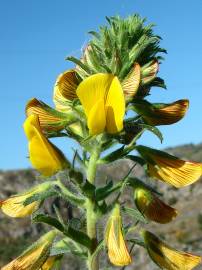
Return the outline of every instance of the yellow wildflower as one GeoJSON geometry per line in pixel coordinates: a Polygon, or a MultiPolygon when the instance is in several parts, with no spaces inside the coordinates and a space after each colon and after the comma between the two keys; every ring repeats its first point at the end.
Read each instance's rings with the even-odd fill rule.
{"type": "Polygon", "coordinates": [[[82,81],[77,88],[76,92],[82,104],[87,118],[87,122],[90,133],[92,135],[100,134],[106,130],[109,133],[113,134],[118,132],[123,129],[123,120],[125,112],[125,103],[123,91],[120,83],[117,77],[111,74],[105,74],[100,73],[90,76],[82,81]]]}
{"type": "Polygon", "coordinates": [[[193,183],[199,179],[202,173],[202,163],[186,161],[180,159],[164,152],[147,147],[143,146],[137,146],[138,151],[148,163],[148,172],[150,176],[163,181],[174,186],[178,188],[189,185],[193,183]]]}
{"type": "Polygon", "coordinates": [[[31,114],[26,120],[24,124],[24,129],[28,139],[29,143],[29,151],[30,157],[29,157],[32,164],[43,176],[51,176],[57,172],[69,166],[69,164],[60,150],[48,140],[42,132],[37,115],[31,114]]]}
{"type": "Polygon", "coordinates": [[[177,210],[173,208],[166,204],[156,196],[150,191],[143,187],[138,187],[136,188],[135,189],[135,195],[134,193],[135,201],[136,205],[138,209],[144,216],[153,221],[163,224],[167,223],[173,220],[177,215],[177,210]]]}
{"type": "Polygon", "coordinates": [[[41,192],[46,190],[50,188],[51,183],[50,182],[46,182],[46,183],[41,184],[23,193],[12,196],[10,198],[0,201],[0,207],[5,214],[9,216],[17,218],[21,218],[30,215],[39,208],[40,202],[41,201],[35,201],[27,205],[24,205],[25,201],[29,198],[41,192]]]}
{"type": "Polygon", "coordinates": [[[18,257],[8,264],[1,269],[4,270],[12,270],[16,269],[23,270],[29,270],[38,269],[42,266],[49,256],[50,250],[54,239],[56,235],[56,231],[51,231],[44,235],[35,243],[26,250],[18,257]]]}
{"type": "Polygon", "coordinates": [[[153,234],[147,231],[145,231],[141,234],[143,235],[145,244],[148,252],[151,258],[161,269],[170,270],[190,270],[194,268],[201,263],[201,257],[185,252],[178,251],[172,248],[163,242],[153,234]]]}
{"type": "Polygon", "coordinates": [[[122,228],[122,221],[120,213],[120,206],[116,205],[112,212],[107,224],[105,236],[105,242],[107,246],[109,259],[111,263],[117,266],[122,266],[129,265],[131,262],[131,258],[126,246],[123,235],[122,228]]]}

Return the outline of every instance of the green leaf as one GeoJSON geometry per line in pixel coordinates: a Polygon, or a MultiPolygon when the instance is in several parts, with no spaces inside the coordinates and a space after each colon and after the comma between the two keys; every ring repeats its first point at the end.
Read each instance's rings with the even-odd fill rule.
{"type": "Polygon", "coordinates": [[[145,218],[138,210],[131,208],[127,207],[123,207],[122,209],[124,213],[132,217],[133,218],[137,221],[139,221],[143,223],[147,224],[148,222],[145,218]]]}
{"type": "Polygon", "coordinates": [[[129,239],[128,241],[130,242],[138,245],[145,248],[145,244],[143,240],[141,239],[129,239]]]}
{"type": "Polygon", "coordinates": [[[69,253],[82,257],[84,259],[88,258],[87,257],[87,253],[82,251],[82,249],[77,249],[73,241],[67,238],[63,239],[58,242],[52,247],[50,252],[50,256],[57,256],[62,255],[68,253],[69,253]]]}
{"type": "Polygon", "coordinates": [[[131,155],[127,155],[126,157],[125,155],[125,158],[133,161],[136,163],[141,164],[139,165],[144,166],[146,163],[146,161],[142,158],[138,156],[131,155]]]}
{"type": "Polygon", "coordinates": [[[100,164],[106,164],[116,161],[116,160],[124,158],[128,153],[135,149],[135,146],[133,145],[129,145],[131,146],[123,146],[109,154],[104,157],[97,162],[100,164]]]}
{"type": "Polygon", "coordinates": [[[95,196],[95,189],[97,188],[86,179],[85,183],[81,186],[81,188],[83,192],[86,196],[90,198],[94,198],[95,196]]]}
{"type": "Polygon", "coordinates": [[[64,235],[65,235],[73,240],[78,243],[86,247],[90,250],[91,250],[92,246],[92,241],[88,236],[88,235],[81,231],[76,230],[71,227],[72,226],[67,226],[64,230],[64,235]]]}
{"type": "Polygon", "coordinates": [[[48,215],[41,214],[37,214],[33,219],[34,222],[37,223],[44,223],[49,225],[57,229],[62,232],[64,231],[64,228],[62,224],[57,219],[52,217],[48,215]]]}
{"type": "Polygon", "coordinates": [[[82,68],[87,74],[91,74],[91,70],[83,63],[78,59],[72,56],[68,57],[65,59],[68,60],[74,63],[82,68]]]}
{"type": "Polygon", "coordinates": [[[151,132],[158,137],[162,144],[163,140],[163,136],[159,129],[157,127],[145,124],[138,124],[141,126],[145,129],[151,132]]]}
{"type": "Polygon", "coordinates": [[[95,191],[95,197],[96,201],[104,200],[106,198],[112,193],[117,190],[120,189],[121,185],[121,182],[119,185],[113,186],[113,181],[111,181],[108,183],[103,187],[97,188],[95,191]]]}

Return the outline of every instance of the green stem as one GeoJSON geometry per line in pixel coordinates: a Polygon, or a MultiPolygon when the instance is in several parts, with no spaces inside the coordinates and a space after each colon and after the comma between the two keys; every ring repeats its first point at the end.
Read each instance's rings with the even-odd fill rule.
{"type": "MultiPolygon", "coordinates": [[[[91,250],[89,251],[88,258],[88,269],[91,270],[99,270],[99,263],[98,256],[95,260],[91,261],[92,255],[97,247],[98,243],[97,239],[96,224],[97,220],[97,216],[95,212],[95,203],[93,199],[87,198],[86,201],[86,213],[87,229],[87,233],[93,243],[91,250]]],[[[87,178],[89,182],[93,184],[95,180],[96,174],[97,162],[99,158],[101,150],[99,144],[97,147],[91,155],[88,165],[87,174],[87,178]]]]}
{"type": "Polygon", "coordinates": [[[72,203],[78,206],[83,206],[85,202],[85,200],[77,195],[72,193],[71,190],[70,192],[58,177],[56,184],[59,188],[60,187],[62,193],[65,198],[72,203]]]}

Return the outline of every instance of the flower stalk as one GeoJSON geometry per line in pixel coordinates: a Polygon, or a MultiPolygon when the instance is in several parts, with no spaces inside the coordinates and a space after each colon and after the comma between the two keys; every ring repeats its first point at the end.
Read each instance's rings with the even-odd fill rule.
{"type": "MultiPolygon", "coordinates": [[[[86,214],[87,230],[87,234],[92,240],[92,248],[88,253],[88,266],[89,270],[99,270],[99,259],[98,255],[92,262],[91,257],[97,247],[98,243],[97,236],[97,230],[96,226],[97,220],[97,215],[95,211],[95,201],[91,198],[87,198],[86,201],[86,214]]],[[[95,182],[97,165],[97,161],[99,160],[101,149],[99,143],[98,146],[95,148],[90,157],[87,170],[87,180],[92,184],[95,182]]]]}

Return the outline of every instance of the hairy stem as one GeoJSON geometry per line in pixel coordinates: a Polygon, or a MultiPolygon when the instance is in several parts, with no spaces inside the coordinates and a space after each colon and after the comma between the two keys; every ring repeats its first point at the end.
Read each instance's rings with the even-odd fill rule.
{"type": "MultiPolygon", "coordinates": [[[[86,212],[87,228],[87,232],[88,236],[92,239],[93,243],[91,251],[89,251],[88,258],[88,269],[91,270],[98,270],[99,268],[99,263],[98,256],[95,260],[91,260],[92,255],[95,250],[97,246],[97,237],[96,228],[97,216],[95,212],[95,203],[92,198],[91,200],[89,197],[86,201],[86,212]]],[[[87,178],[90,183],[94,183],[96,175],[97,161],[99,159],[100,153],[100,149],[98,145],[97,147],[91,155],[88,166],[87,173],[87,178]]]]}

